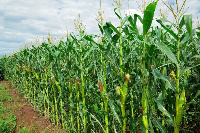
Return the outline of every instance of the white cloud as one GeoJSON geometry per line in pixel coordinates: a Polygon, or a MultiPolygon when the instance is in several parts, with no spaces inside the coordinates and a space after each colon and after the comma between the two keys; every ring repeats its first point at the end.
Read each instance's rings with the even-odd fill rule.
{"type": "MultiPolygon", "coordinates": [[[[99,6],[99,0],[37,0],[1,0],[0,3],[0,48],[0,53],[12,53],[14,50],[18,50],[21,45],[30,41],[34,42],[34,40],[37,36],[41,39],[47,35],[49,30],[50,30],[54,37],[59,36],[64,36],[66,33],[66,26],[70,32],[74,32],[74,28],[73,24],[79,13],[83,22],[86,26],[86,32],[89,34],[93,33],[95,34],[99,34],[98,23],[96,19],[98,14],[99,6]]],[[[104,12],[105,18],[103,22],[110,21],[116,26],[120,23],[116,16],[114,12],[113,1],[102,0],[102,8],[104,12]]],[[[200,2],[197,0],[193,0],[191,1],[187,1],[186,8],[190,7],[186,13],[187,14],[194,14],[194,19],[199,13],[200,2]]],[[[130,0],[129,5],[130,11],[138,14],[142,15],[139,9],[137,4],[134,0],[130,0]]],[[[155,15],[155,18],[159,18],[159,9],[162,8],[162,1],[159,1],[155,15]]],[[[122,14],[126,14],[128,5],[125,4],[122,10],[122,14]]],[[[168,19],[173,20],[171,15],[169,15],[168,19]]],[[[184,0],[179,0],[181,5],[184,0]]],[[[176,0],[169,0],[171,3],[176,0]]],[[[154,20],[153,24],[155,25],[157,24],[154,20]]],[[[123,4],[127,2],[123,0],[123,4]]]]}

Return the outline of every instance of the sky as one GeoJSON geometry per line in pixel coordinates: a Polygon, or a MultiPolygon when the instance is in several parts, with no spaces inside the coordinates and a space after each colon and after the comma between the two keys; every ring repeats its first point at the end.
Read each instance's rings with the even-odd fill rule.
{"type": "MultiPolygon", "coordinates": [[[[24,47],[28,44],[35,44],[37,43],[36,39],[41,41],[47,39],[49,31],[52,36],[56,39],[66,36],[67,32],[71,33],[72,32],[76,33],[74,26],[74,20],[78,19],[78,14],[80,14],[81,19],[86,29],[87,34],[99,34],[98,23],[97,19],[98,13],[100,6],[99,0],[0,0],[0,57],[5,54],[9,55],[14,52],[18,51],[21,46],[24,47]]],[[[114,13],[114,8],[115,3],[111,0],[102,0],[102,9],[104,13],[104,22],[110,21],[116,26],[120,23],[114,13]]],[[[138,0],[136,3],[136,0],[122,0],[122,4],[124,5],[122,9],[122,14],[127,14],[128,6],[129,4],[129,11],[133,14],[138,14],[142,16],[142,13],[138,6],[142,1],[138,0]]],[[[185,14],[192,14],[195,22],[198,15],[200,18],[200,0],[186,0],[186,8],[189,7],[185,14]]],[[[160,0],[158,3],[155,14],[155,19],[160,18],[159,11],[163,6],[162,0],[160,0]]],[[[173,21],[172,14],[168,11],[166,5],[164,8],[168,15],[169,20],[173,21]]],[[[175,6],[175,0],[163,0],[167,3],[169,2],[173,6],[175,6]]],[[[180,7],[184,0],[178,0],[180,7]]],[[[154,19],[153,25],[158,25],[154,19]]],[[[140,24],[137,25],[141,26],[140,24]]]]}

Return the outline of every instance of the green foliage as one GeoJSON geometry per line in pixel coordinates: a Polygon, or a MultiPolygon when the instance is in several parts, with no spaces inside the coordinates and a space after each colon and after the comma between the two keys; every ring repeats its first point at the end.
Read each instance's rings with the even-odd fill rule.
{"type": "Polygon", "coordinates": [[[11,133],[13,132],[16,125],[16,116],[11,113],[7,113],[9,112],[7,108],[5,108],[3,102],[0,102],[0,132],[3,133],[11,133]]]}
{"type": "Polygon", "coordinates": [[[12,97],[9,96],[9,90],[5,87],[2,85],[0,85],[0,102],[5,101],[12,101],[12,97]]]}
{"type": "Polygon", "coordinates": [[[24,126],[21,130],[20,128],[18,133],[30,133],[30,130],[25,127],[24,126]]]}
{"type": "Polygon", "coordinates": [[[9,95],[9,90],[1,84],[0,85],[0,132],[3,133],[11,133],[13,132],[16,125],[16,116],[11,112],[10,112],[8,108],[10,107],[6,106],[8,107],[4,107],[3,101],[12,101],[12,99],[9,95]]]}
{"type": "MultiPolygon", "coordinates": [[[[143,19],[137,14],[123,18],[117,13],[115,8],[115,13],[120,20],[119,26],[114,26],[111,22],[107,22],[103,25],[99,24],[101,36],[95,35],[86,35],[84,31],[80,31],[79,35],[72,34],[65,40],[61,40],[58,44],[44,43],[37,47],[33,45],[31,48],[26,48],[8,57],[1,58],[0,61],[5,69],[4,73],[7,80],[11,80],[31,101],[43,111],[45,116],[49,117],[54,123],[73,132],[135,132],[140,131],[145,132],[174,132],[174,127],[181,130],[184,124],[191,122],[191,118],[195,117],[194,123],[200,124],[197,119],[199,107],[198,92],[200,84],[200,71],[199,29],[192,29],[192,19],[190,15],[184,15],[179,25],[162,18],[157,20],[161,27],[153,27],[149,30],[151,26],[157,2],[152,2],[145,11],[143,19]],[[141,34],[137,25],[138,19],[143,25],[143,33],[141,34]],[[178,33],[170,27],[173,27],[179,31],[178,33]]],[[[194,131],[195,127],[187,126],[189,131],[194,131]]]]}
{"type": "MultiPolygon", "coordinates": [[[[2,59],[0,62],[0,81],[4,80],[4,73],[5,69],[3,63],[4,63],[2,59]]],[[[3,58],[3,57],[2,56],[2,58],[3,58]]]]}
{"type": "Polygon", "coordinates": [[[154,12],[156,8],[157,4],[157,2],[153,2],[149,4],[146,8],[144,12],[143,23],[143,35],[145,36],[149,30],[152,23],[153,18],[154,16],[154,12]]]}

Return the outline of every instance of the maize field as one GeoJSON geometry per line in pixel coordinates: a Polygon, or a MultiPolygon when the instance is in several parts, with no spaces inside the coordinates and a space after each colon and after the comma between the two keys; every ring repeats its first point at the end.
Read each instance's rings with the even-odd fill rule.
{"type": "Polygon", "coordinates": [[[130,16],[121,17],[120,2],[114,10],[120,22],[116,28],[111,22],[106,22],[100,21],[98,25],[101,35],[87,34],[78,22],[77,24],[78,34],[72,34],[68,35],[66,40],[62,40],[54,45],[49,39],[48,43],[43,43],[38,46],[33,45],[32,47],[23,49],[10,56],[3,56],[0,61],[4,76],[0,77],[10,81],[17,87],[24,96],[29,98],[35,107],[37,107],[43,115],[50,119],[54,124],[66,130],[66,132],[95,132],[118,133],[135,132],[152,133],[156,132],[169,133],[174,132],[176,133],[189,131],[192,122],[197,128],[200,124],[199,117],[200,110],[199,101],[200,89],[200,27],[193,28],[192,15],[183,15],[174,23],[164,18],[157,19],[156,22],[161,26],[152,26],[152,23],[157,2],[152,2],[146,8],[142,17],[137,14],[130,16]],[[138,21],[142,23],[142,31],[140,32],[137,25],[138,21]]]}

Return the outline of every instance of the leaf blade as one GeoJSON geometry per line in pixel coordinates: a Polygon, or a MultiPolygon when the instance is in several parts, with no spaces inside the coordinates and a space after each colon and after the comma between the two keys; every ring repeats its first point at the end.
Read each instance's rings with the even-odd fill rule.
{"type": "Polygon", "coordinates": [[[153,2],[149,4],[146,8],[144,12],[143,21],[143,36],[145,36],[150,28],[151,25],[153,20],[154,14],[157,4],[157,2],[153,2]]]}

